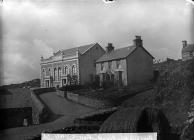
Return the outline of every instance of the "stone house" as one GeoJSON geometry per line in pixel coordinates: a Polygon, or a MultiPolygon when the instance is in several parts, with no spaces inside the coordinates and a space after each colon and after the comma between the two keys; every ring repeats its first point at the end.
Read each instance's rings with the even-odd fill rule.
{"type": "Polygon", "coordinates": [[[100,84],[102,85],[103,80],[104,81],[112,81],[120,86],[125,86],[140,83],[145,83],[150,81],[153,77],[153,58],[154,58],[143,46],[141,36],[136,36],[136,38],[132,41],[134,42],[132,46],[124,47],[125,48],[114,49],[114,47],[110,42],[106,48],[106,53],[102,56],[96,61],[96,72],[100,77],[100,84]]]}
{"type": "Polygon", "coordinates": [[[70,84],[70,79],[69,77],[76,79],[77,84],[79,84],[83,85],[91,81],[91,75],[95,75],[96,74],[95,61],[106,52],[104,50],[98,43],[93,43],[95,44],[91,44],[73,48],[68,49],[64,50],[59,50],[59,51],[55,53],[51,57],[44,59],[46,58],[41,57],[41,87],[55,87],[60,86],[58,87],[65,85],[70,84]]]}
{"type": "Polygon", "coordinates": [[[182,61],[190,60],[190,59],[194,58],[194,44],[188,44],[187,41],[183,40],[185,41],[182,41],[183,45],[182,52],[182,61]]]}

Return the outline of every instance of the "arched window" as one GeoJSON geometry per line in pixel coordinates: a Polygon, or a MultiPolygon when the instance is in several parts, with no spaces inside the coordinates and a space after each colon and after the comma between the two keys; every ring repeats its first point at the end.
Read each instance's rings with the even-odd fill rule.
{"type": "Polygon", "coordinates": [[[61,76],[61,68],[59,66],[58,71],[58,80],[60,80],[61,76]]]}
{"type": "Polygon", "coordinates": [[[58,79],[56,78],[57,76],[57,70],[58,69],[54,68],[54,77],[53,75],[54,79],[54,80],[58,79]]]}
{"type": "Polygon", "coordinates": [[[49,67],[48,71],[50,77],[51,75],[51,69],[49,67]]]}
{"type": "Polygon", "coordinates": [[[44,67],[42,70],[42,77],[46,77],[45,76],[46,73],[44,67]]]}
{"type": "Polygon", "coordinates": [[[76,66],[74,64],[72,67],[72,75],[75,75],[76,73],[76,66]]]}
{"type": "Polygon", "coordinates": [[[64,69],[64,74],[67,75],[68,73],[68,66],[65,66],[64,69]]]}

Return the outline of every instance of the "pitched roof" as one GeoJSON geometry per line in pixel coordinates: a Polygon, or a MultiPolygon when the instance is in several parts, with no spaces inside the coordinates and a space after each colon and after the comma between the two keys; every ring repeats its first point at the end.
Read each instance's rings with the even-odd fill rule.
{"type": "Polygon", "coordinates": [[[117,49],[108,53],[106,53],[95,62],[100,62],[112,60],[123,58],[125,58],[126,57],[136,49],[136,46],[128,46],[130,47],[126,47],[118,49],[117,49]]]}
{"type": "MultiPolygon", "coordinates": [[[[122,48],[117,49],[108,53],[106,53],[102,56],[96,61],[97,63],[100,62],[108,61],[113,60],[124,58],[125,58],[129,55],[137,49],[135,48],[139,48],[138,47],[133,45],[131,46],[130,46],[122,48]]],[[[153,58],[155,58],[143,47],[141,47],[145,52],[153,58]]]]}
{"type": "Polygon", "coordinates": [[[187,46],[182,49],[182,53],[190,52],[194,52],[194,44],[188,44],[187,46]]]}
{"type": "Polygon", "coordinates": [[[54,56],[60,55],[62,52],[64,55],[65,56],[70,56],[75,55],[77,50],[78,50],[80,54],[84,54],[85,52],[96,44],[98,43],[93,43],[91,44],[81,46],[68,49],[62,50],[57,51],[59,52],[54,53],[54,56]]]}

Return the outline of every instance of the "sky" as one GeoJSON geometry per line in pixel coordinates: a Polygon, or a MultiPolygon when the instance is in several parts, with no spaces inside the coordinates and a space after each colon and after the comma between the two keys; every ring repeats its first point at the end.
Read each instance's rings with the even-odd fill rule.
{"type": "Polygon", "coordinates": [[[131,45],[136,34],[142,36],[144,47],[157,59],[167,59],[165,58],[181,59],[182,40],[186,40],[190,43],[194,43],[193,36],[194,31],[192,27],[194,17],[194,13],[193,7],[184,0],[115,0],[115,2],[107,4],[100,0],[16,0],[5,0],[1,5],[1,23],[2,29],[0,30],[2,37],[2,45],[1,49],[2,53],[1,64],[1,84],[5,84],[18,83],[40,77],[40,58],[42,55],[45,59],[58,50],[80,46],[97,42],[104,48],[106,47],[107,43],[113,43],[114,47],[117,48],[125,47],[131,45]]]}

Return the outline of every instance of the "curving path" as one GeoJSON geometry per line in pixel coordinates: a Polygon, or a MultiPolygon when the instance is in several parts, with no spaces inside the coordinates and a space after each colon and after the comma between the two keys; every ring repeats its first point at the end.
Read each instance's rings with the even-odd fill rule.
{"type": "Polygon", "coordinates": [[[73,116],[78,116],[83,114],[86,113],[93,111],[94,111],[94,109],[86,106],[80,105],[82,104],[78,104],[74,102],[72,102],[70,101],[65,98],[61,97],[57,95],[56,96],[56,92],[48,92],[50,93],[45,93],[40,95],[40,98],[53,113],[58,115],[73,116]]]}
{"type": "Polygon", "coordinates": [[[24,127],[14,128],[8,129],[0,132],[0,139],[3,140],[24,140],[40,134],[44,131],[47,130],[56,130],[62,128],[67,127],[73,124],[73,120],[78,117],[91,112],[95,112],[95,109],[84,106],[80,104],[77,104],[73,102],[69,101],[64,98],[57,96],[55,92],[50,92],[39,95],[41,99],[47,106],[52,112],[58,115],[64,115],[55,121],[39,125],[32,126],[28,127],[24,127]]]}

